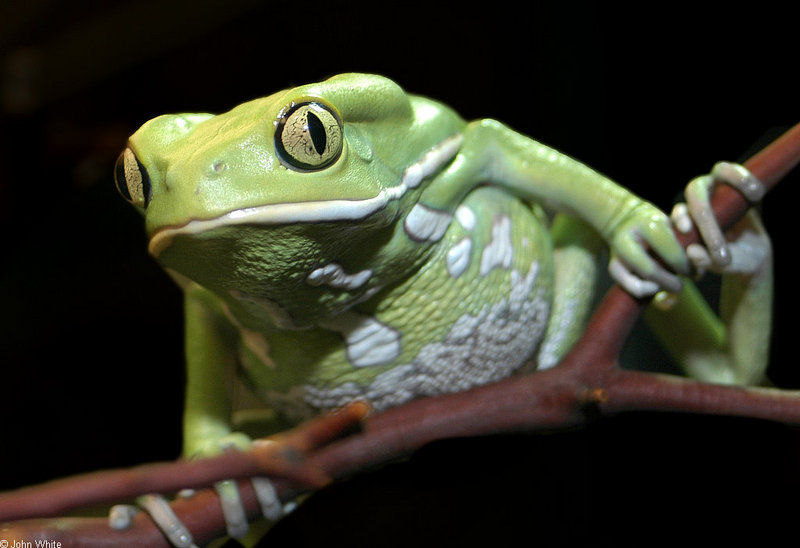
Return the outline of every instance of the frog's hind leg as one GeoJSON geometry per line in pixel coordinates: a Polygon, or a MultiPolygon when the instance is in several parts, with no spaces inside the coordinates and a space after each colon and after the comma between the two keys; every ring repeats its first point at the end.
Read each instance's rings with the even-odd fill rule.
{"type": "Polygon", "coordinates": [[[752,210],[728,235],[732,263],[722,275],[719,310],[715,311],[694,284],[687,280],[682,291],[671,300],[669,308],[650,305],[645,312],[645,318],[650,328],[675,360],[690,377],[701,381],[726,384],[757,385],[765,382],[765,372],[768,364],[772,314],[772,248],[768,237],[756,212],[752,210]]]}
{"type": "Polygon", "coordinates": [[[554,264],[555,270],[553,303],[546,333],[535,360],[535,365],[539,370],[555,366],[579,338],[583,332],[594,301],[600,265],[600,255],[603,248],[602,239],[584,222],[565,214],[557,214],[551,226],[551,234],[554,246],[554,264]]]}

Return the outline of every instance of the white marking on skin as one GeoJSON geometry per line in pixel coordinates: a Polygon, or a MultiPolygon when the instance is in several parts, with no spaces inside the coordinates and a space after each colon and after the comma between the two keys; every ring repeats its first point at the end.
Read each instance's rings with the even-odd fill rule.
{"type": "Polygon", "coordinates": [[[356,289],[362,286],[369,280],[372,275],[372,269],[366,269],[354,274],[347,274],[344,270],[342,266],[336,263],[331,263],[316,269],[307,276],[307,283],[313,286],[327,285],[331,287],[352,290],[356,289]]]}
{"type": "Polygon", "coordinates": [[[148,247],[149,251],[154,257],[158,257],[171,243],[176,236],[199,234],[223,226],[242,224],[268,225],[349,220],[360,220],[384,208],[389,203],[402,197],[408,190],[417,186],[423,178],[433,173],[455,156],[463,140],[462,135],[456,134],[445,139],[426,152],[419,161],[406,169],[412,174],[403,177],[396,186],[383,189],[374,197],[357,200],[322,200],[301,202],[270,204],[234,210],[214,218],[192,220],[181,226],[170,226],[159,229],[151,236],[148,247]]]}
{"type": "Polygon", "coordinates": [[[460,147],[463,137],[459,134],[450,137],[427,151],[417,162],[407,167],[404,171],[402,179],[402,184],[409,188],[416,188],[422,180],[436,172],[441,166],[454,157],[460,147]]]}
{"type": "Polygon", "coordinates": [[[460,317],[442,340],[425,345],[411,363],[396,366],[380,374],[368,386],[360,386],[352,381],[333,388],[305,385],[305,403],[316,409],[330,409],[339,407],[355,399],[367,399],[378,412],[420,397],[457,392],[507,377],[519,369],[535,351],[545,332],[549,315],[549,303],[536,292],[538,264],[534,261],[525,277],[515,270],[510,273],[512,286],[508,297],[495,304],[484,306],[477,315],[466,314],[460,317]]]}
{"type": "Polygon", "coordinates": [[[481,258],[480,275],[484,276],[495,268],[500,267],[506,269],[510,268],[513,258],[513,247],[511,239],[511,219],[506,215],[502,215],[494,219],[492,227],[492,238],[488,245],[484,248],[481,258]]]}
{"type": "Polygon", "coordinates": [[[417,202],[406,217],[404,223],[404,228],[409,237],[414,240],[420,242],[435,242],[440,240],[450,225],[451,217],[449,213],[433,209],[417,202]]]}
{"type": "Polygon", "coordinates": [[[380,322],[375,318],[348,311],[320,324],[320,327],[340,333],[345,339],[347,357],[349,362],[356,367],[366,367],[388,363],[399,357],[401,350],[401,336],[398,331],[380,322]]]}
{"type": "Polygon", "coordinates": [[[449,273],[452,278],[458,278],[469,266],[472,247],[472,241],[469,237],[465,237],[448,250],[446,257],[446,267],[449,273]]]}
{"type": "Polygon", "coordinates": [[[467,232],[473,230],[476,224],[476,218],[474,213],[469,207],[464,205],[460,205],[455,212],[455,218],[467,232]]]}

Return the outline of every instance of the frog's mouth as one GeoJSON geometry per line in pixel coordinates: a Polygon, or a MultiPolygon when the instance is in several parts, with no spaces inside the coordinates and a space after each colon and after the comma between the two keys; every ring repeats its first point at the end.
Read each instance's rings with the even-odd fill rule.
{"type": "Polygon", "coordinates": [[[443,166],[454,158],[460,147],[463,139],[462,134],[455,134],[442,141],[430,149],[416,162],[405,169],[398,185],[384,189],[375,197],[359,200],[326,200],[292,203],[274,204],[238,209],[213,218],[192,220],[183,225],[162,227],[155,232],[149,240],[148,251],[156,259],[164,250],[168,248],[176,237],[200,234],[223,226],[242,225],[271,225],[320,222],[351,221],[361,220],[386,207],[390,202],[400,199],[408,190],[416,188],[424,179],[437,172],[443,166]]]}

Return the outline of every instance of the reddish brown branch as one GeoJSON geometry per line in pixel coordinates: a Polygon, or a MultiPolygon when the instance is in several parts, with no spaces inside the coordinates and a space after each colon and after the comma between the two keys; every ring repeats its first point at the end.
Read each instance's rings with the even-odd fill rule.
{"type": "MultiPolygon", "coordinates": [[[[626,410],[672,410],[751,417],[800,424],[800,393],[771,389],[740,388],[710,385],[682,378],[621,370],[617,364],[619,352],[643,305],[618,288],[612,288],[594,315],[582,339],[558,367],[471,390],[467,392],[419,400],[368,418],[363,425],[363,431],[311,452],[304,464],[336,479],[406,455],[431,441],[447,438],[567,427],[585,422],[588,408],[610,414],[626,410]]],[[[169,546],[146,515],[140,514],[127,531],[111,531],[104,519],[20,521],[2,531],[2,538],[28,541],[38,538],[61,541],[65,545],[98,546],[169,546]]],[[[800,161],[800,123],[747,162],[746,166],[770,188],[800,161]]],[[[175,501],[172,507],[201,543],[224,534],[223,519],[215,493],[207,488],[191,498],[175,501]]],[[[722,226],[729,226],[744,214],[749,205],[738,193],[722,186],[711,201],[722,226]]],[[[247,510],[252,517],[258,514],[258,507],[248,482],[239,482],[247,510]]],[[[278,480],[276,486],[282,498],[291,498],[308,487],[278,480]]],[[[684,245],[696,240],[697,234],[680,237],[684,245]]],[[[320,443],[304,446],[309,450],[320,443]]]]}
{"type": "Polygon", "coordinates": [[[212,458],[150,464],[122,469],[96,472],[63,479],[0,494],[0,521],[15,520],[35,516],[44,517],[62,515],[83,506],[127,500],[143,494],[155,492],[168,494],[184,489],[202,489],[224,479],[241,479],[256,476],[266,476],[309,488],[319,488],[330,482],[330,475],[303,458],[305,454],[329,442],[355,426],[366,416],[369,407],[362,403],[354,403],[338,412],[320,417],[289,431],[270,438],[271,443],[256,442],[250,451],[232,451],[212,458]]]}
{"type": "MultiPolygon", "coordinates": [[[[770,190],[800,162],[798,151],[800,140],[800,123],[788,130],[767,146],[746,161],[745,166],[770,190]]],[[[743,215],[749,205],[743,196],[731,187],[723,186],[717,188],[712,198],[712,205],[719,223],[723,227],[730,227],[743,215]]],[[[685,246],[698,241],[699,235],[694,230],[687,234],[678,235],[679,240],[685,246]]]]}

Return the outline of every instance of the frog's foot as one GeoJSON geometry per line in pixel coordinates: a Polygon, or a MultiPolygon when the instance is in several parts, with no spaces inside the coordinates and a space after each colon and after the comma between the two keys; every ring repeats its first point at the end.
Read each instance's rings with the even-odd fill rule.
{"type": "MultiPolygon", "coordinates": [[[[136,505],[114,505],[109,513],[109,524],[112,529],[121,530],[130,527],[134,515],[142,509],[146,511],[171,544],[177,548],[196,548],[191,533],[174,512],[166,498],[158,494],[150,494],[136,498],[136,505]]],[[[233,538],[242,538],[248,534],[249,527],[236,483],[232,481],[224,481],[215,485],[226,521],[226,528],[229,536],[233,538]]],[[[284,510],[271,481],[265,478],[251,478],[253,487],[264,517],[271,521],[276,521],[283,515],[284,510]]],[[[189,498],[195,493],[190,490],[180,492],[179,496],[189,498]]]]}
{"type": "MultiPolygon", "coordinates": [[[[233,538],[242,538],[250,531],[245,510],[241,500],[238,487],[235,481],[227,480],[216,484],[215,488],[219,497],[223,513],[225,517],[228,535],[233,538]]],[[[271,521],[276,521],[283,515],[283,508],[273,484],[269,479],[262,477],[250,479],[264,517],[271,521]]]]}
{"type": "Polygon", "coordinates": [[[109,524],[112,529],[119,530],[128,528],[131,524],[133,516],[142,508],[149,514],[154,522],[163,533],[172,546],[179,548],[197,548],[191,533],[176,515],[165,498],[160,495],[152,494],[138,497],[136,501],[138,506],[128,505],[117,505],[112,507],[109,517],[109,524]]]}
{"type": "Polygon", "coordinates": [[[689,272],[689,265],[683,249],[676,237],[668,216],[650,204],[641,204],[638,208],[633,210],[617,229],[611,243],[612,252],[608,267],[610,276],[624,289],[636,298],[650,297],[663,289],[672,292],[678,292],[682,286],[681,279],[677,273],[684,274],[689,272]]]}
{"type": "Polygon", "coordinates": [[[720,183],[729,185],[736,189],[752,204],[758,203],[764,196],[765,186],[742,165],[719,161],[713,168],[711,174],[695,178],[687,186],[685,192],[686,203],[679,203],[673,209],[671,217],[677,230],[686,234],[695,226],[705,244],[692,244],[687,247],[687,254],[699,275],[708,270],[718,273],[751,272],[758,268],[763,262],[761,258],[768,247],[768,236],[759,222],[750,222],[747,230],[734,230],[725,235],[713,215],[710,198],[714,186],[720,183]]]}
{"type": "Polygon", "coordinates": [[[644,298],[654,295],[660,291],[662,286],[656,281],[646,279],[636,274],[623,262],[617,258],[612,258],[609,262],[608,269],[611,276],[623,289],[632,295],[637,298],[644,298]]]}
{"type": "MultiPolygon", "coordinates": [[[[133,515],[141,508],[147,512],[172,545],[182,548],[194,547],[191,533],[175,514],[164,497],[156,493],[137,498],[136,502],[138,506],[126,505],[117,505],[112,508],[109,517],[109,525],[114,529],[124,529],[130,526],[133,515]]],[[[231,479],[215,483],[214,487],[220,499],[221,508],[225,519],[227,532],[230,537],[238,539],[243,538],[249,531],[249,524],[237,483],[231,479]]],[[[284,508],[271,481],[263,476],[250,479],[263,516],[270,521],[277,521],[284,513],[284,508]]],[[[221,451],[242,450],[250,446],[252,442],[242,434],[233,434],[213,443],[213,447],[209,447],[201,451],[199,455],[210,456],[221,451]]],[[[190,490],[185,490],[179,493],[180,497],[189,498],[195,493],[190,490]]]]}
{"type": "MultiPolygon", "coordinates": [[[[236,481],[229,480],[219,482],[214,486],[220,499],[221,507],[225,518],[228,535],[233,538],[242,538],[249,532],[249,525],[236,481]]],[[[283,510],[276,492],[270,480],[266,478],[252,478],[251,481],[264,516],[270,520],[277,520],[282,514],[283,510]]],[[[246,450],[252,447],[253,441],[246,435],[238,432],[210,442],[195,456],[203,457],[212,456],[221,452],[246,450]]],[[[259,443],[276,443],[268,441],[256,442],[259,443]]]]}

